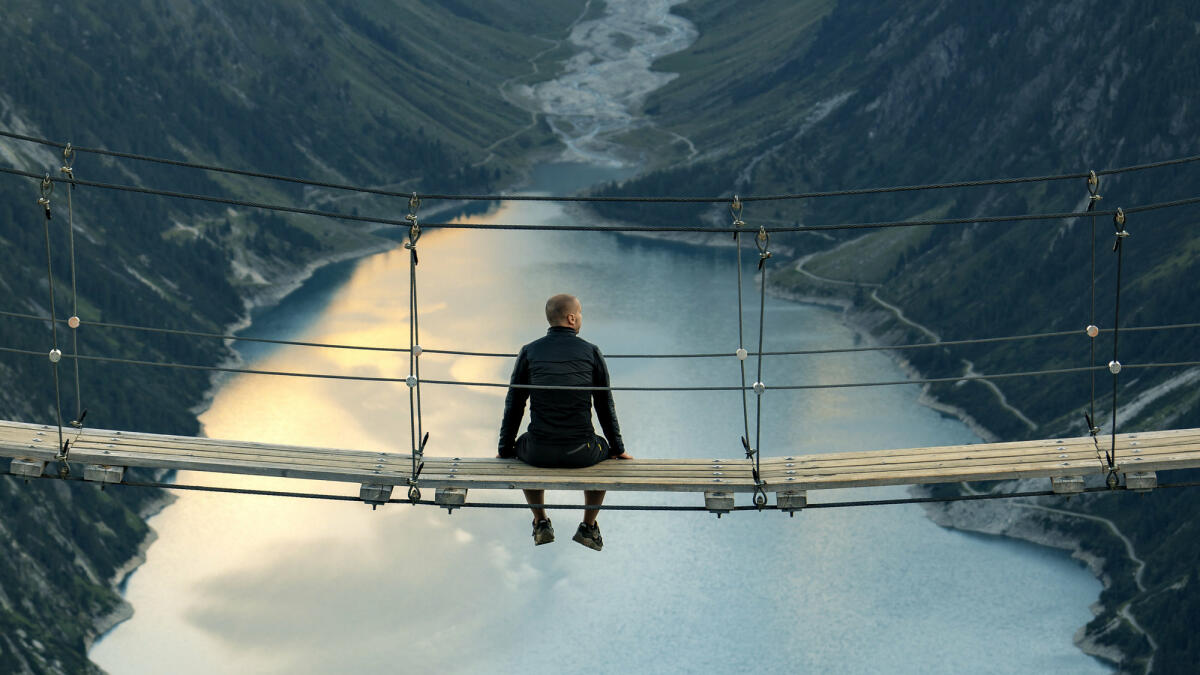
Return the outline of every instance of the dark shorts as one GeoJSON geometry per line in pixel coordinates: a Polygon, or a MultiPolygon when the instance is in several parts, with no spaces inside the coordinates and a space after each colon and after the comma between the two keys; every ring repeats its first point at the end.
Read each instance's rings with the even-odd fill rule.
{"type": "Polygon", "coordinates": [[[539,467],[556,468],[580,468],[595,465],[609,457],[610,447],[605,439],[595,434],[590,441],[574,442],[554,442],[536,441],[526,432],[517,439],[515,444],[517,457],[528,464],[539,467]]]}

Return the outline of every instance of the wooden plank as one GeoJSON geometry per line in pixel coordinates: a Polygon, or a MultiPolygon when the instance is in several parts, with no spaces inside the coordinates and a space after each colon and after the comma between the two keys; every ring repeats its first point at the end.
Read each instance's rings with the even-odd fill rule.
{"type": "Polygon", "coordinates": [[[706,491],[704,494],[705,508],[711,512],[719,515],[731,512],[735,505],[735,498],[733,492],[719,491],[706,491]]]}
{"type": "MultiPolygon", "coordinates": [[[[771,491],[783,492],[850,487],[1019,478],[1102,475],[1108,470],[1096,460],[1094,440],[1089,437],[1018,442],[762,458],[763,476],[771,491]]],[[[100,430],[65,430],[68,438],[80,438],[72,447],[71,460],[101,465],[135,466],[312,479],[387,486],[406,483],[412,466],[409,454],[256,443],[100,430]]],[[[426,456],[421,486],[439,488],[519,488],[734,492],[753,492],[749,460],[737,458],[619,460],[581,469],[539,469],[508,458],[426,456]]],[[[1146,485],[1154,471],[1200,467],[1200,428],[1117,435],[1118,463],[1132,485],[1146,485]]],[[[57,426],[0,421],[0,456],[52,462],[57,450],[57,426]]]]}
{"type": "MultiPolygon", "coordinates": [[[[376,484],[402,484],[408,480],[409,471],[358,470],[335,467],[317,467],[294,464],[225,460],[218,461],[200,457],[165,456],[152,453],[117,452],[110,450],[97,451],[84,447],[72,455],[77,461],[99,463],[118,462],[122,465],[201,471],[376,484]]],[[[422,474],[421,486],[443,487],[647,490],[680,491],[702,491],[715,485],[753,487],[749,478],[734,481],[685,478],[661,479],[650,477],[607,477],[603,475],[586,475],[585,470],[567,469],[548,470],[525,466],[526,470],[535,473],[491,478],[486,477],[422,474]]]]}
{"type": "Polygon", "coordinates": [[[35,478],[41,476],[45,470],[46,462],[20,458],[13,458],[10,464],[10,473],[14,475],[21,476],[28,478],[35,478]]]}
{"type": "Polygon", "coordinates": [[[1073,494],[1082,493],[1085,488],[1084,480],[1083,476],[1063,476],[1059,477],[1051,477],[1051,481],[1052,491],[1056,494],[1073,494]]]}
{"type": "MultiPolygon", "coordinates": [[[[1062,466],[1062,462],[1034,462],[1025,464],[984,465],[938,469],[868,473],[853,473],[812,477],[789,477],[783,481],[766,479],[771,490],[792,489],[820,489],[974,481],[1004,480],[1034,477],[1049,477],[1080,474],[1080,466],[1062,466]]],[[[1195,453],[1177,455],[1166,455],[1137,462],[1139,471],[1163,470],[1200,467],[1200,456],[1195,453]]],[[[1107,472],[1097,466],[1084,475],[1100,475],[1107,472]]],[[[1131,463],[1121,467],[1131,470],[1131,463]]]]}
{"type": "MultiPolygon", "coordinates": [[[[1088,437],[1085,443],[1063,444],[1015,444],[1011,443],[967,446],[952,446],[928,448],[922,452],[896,455],[891,451],[874,451],[870,453],[856,453],[847,459],[842,453],[822,455],[806,455],[787,462],[778,458],[762,459],[763,471],[785,468],[804,469],[808,467],[902,465],[911,462],[921,462],[939,460],[969,460],[975,458],[1035,456],[1066,453],[1070,455],[1085,454],[1095,457],[1095,446],[1088,437]]],[[[1140,453],[1149,449],[1191,445],[1200,447],[1200,433],[1193,436],[1165,439],[1118,441],[1117,455],[1140,453]]],[[[1103,451],[1109,445],[1102,445],[1103,451]]]]}
{"type": "Polygon", "coordinates": [[[1157,480],[1156,473],[1152,471],[1143,471],[1139,472],[1126,474],[1126,488],[1132,490],[1140,492],[1147,492],[1157,488],[1157,480]]]}
{"type": "MultiPolygon", "coordinates": [[[[909,456],[918,458],[934,454],[971,455],[993,452],[1004,454],[1011,450],[1046,448],[1085,446],[1094,450],[1094,444],[1090,436],[1050,440],[1043,440],[915,448],[829,453],[814,453],[781,457],[763,457],[760,462],[764,466],[793,462],[832,462],[850,460],[862,460],[866,463],[874,462],[882,455],[900,460],[909,456]]],[[[1159,442],[1191,439],[1200,442],[1200,430],[1196,429],[1159,431],[1117,435],[1117,452],[1159,442]]],[[[1107,437],[1101,437],[1101,450],[1108,448],[1107,437]]]]}
{"type": "MultiPolygon", "coordinates": [[[[358,458],[347,460],[332,455],[315,458],[294,457],[281,455],[260,455],[256,453],[231,454],[218,452],[185,451],[177,449],[163,449],[146,446],[132,446],[122,443],[108,443],[101,445],[90,443],[78,443],[72,454],[99,452],[115,461],[125,453],[153,454],[176,460],[202,459],[215,462],[254,462],[306,469],[325,468],[364,471],[375,470],[403,474],[411,473],[411,460],[396,461],[386,458],[373,457],[365,461],[358,458]]],[[[750,476],[748,462],[741,471],[727,472],[722,465],[681,465],[666,462],[644,463],[640,460],[609,460],[596,466],[582,469],[560,469],[559,471],[582,472],[599,472],[616,476],[654,477],[669,480],[674,477],[706,478],[730,475],[750,476]],[[719,470],[712,470],[710,466],[718,466],[719,470]]],[[[517,460],[466,460],[455,462],[440,460],[426,460],[424,473],[466,473],[474,476],[485,475],[506,478],[533,468],[517,460]]]]}
{"type": "Polygon", "coordinates": [[[123,481],[124,473],[124,466],[100,465],[91,464],[84,467],[83,475],[84,480],[102,483],[119,483],[123,481]]]}
{"type": "MultiPolygon", "coordinates": [[[[888,472],[900,470],[918,470],[985,465],[1016,464],[1034,461],[1059,461],[1065,466],[1075,466],[1099,468],[1103,463],[1092,450],[1070,452],[1042,453],[1008,456],[965,457],[941,456],[947,458],[938,461],[887,463],[884,457],[876,464],[861,464],[825,466],[796,465],[790,469],[764,469],[761,474],[765,477],[784,478],[788,476],[815,476],[851,473],[865,473],[888,472]]],[[[1189,452],[1200,452],[1200,444],[1189,444],[1185,446],[1173,446],[1138,448],[1123,455],[1118,452],[1118,461],[1144,461],[1148,458],[1166,454],[1174,455],[1189,452]]]]}
{"type": "MultiPolygon", "coordinates": [[[[410,455],[373,454],[365,456],[344,456],[335,452],[319,454],[294,454],[277,449],[226,451],[220,448],[198,448],[166,447],[141,442],[135,443],[124,442],[104,443],[80,441],[76,447],[104,448],[116,451],[159,452],[170,455],[220,457],[257,460],[282,459],[317,463],[326,462],[346,463],[360,465],[383,463],[397,466],[411,464],[410,455]]],[[[656,460],[607,460],[601,465],[628,468],[639,472],[652,471],[692,471],[725,470],[733,466],[748,471],[750,466],[748,460],[737,460],[737,465],[679,460],[660,459],[656,460]]],[[[486,458],[466,458],[454,459],[438,456],[427,456],[423,460],[427,466],[450,467],[454,465],[469,466],[474,470],[504,471],[515,465],[522,464],[519,460],[486,458]]]]}

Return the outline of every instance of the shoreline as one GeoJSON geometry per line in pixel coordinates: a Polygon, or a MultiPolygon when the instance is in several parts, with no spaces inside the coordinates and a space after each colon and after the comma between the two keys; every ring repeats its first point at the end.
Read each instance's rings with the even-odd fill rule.
{"type": "MultiPolygon", "coordinates": [[[[988,502],[951,502],[921,504],[929,519],[941,527],[992,536],[1003,537],[1068,552],[1071,558],[1080,562],[1101,582],[1105,591],[1114,583],[1106,568],[1107,559],[1083,547],[1084,537],[1061,530],[1040,525],[1019,509],[988,502]]],[[[1109,628],[1098,634],[1090,634],[1085,623],[1077,629],[1072,638],[1074,644],[1082,652],[1118,670],[1127,661],[1127,655],[1116,647],[1100,644],[1098,639],[1107,633],[1109,628]]],[[[1062,523],[1073,516],[1042,513],[1051,524],[1062,523]]],[[[914,485],[909,491],[915,496],[930,496],[929,488],[914,485]]],[[[1105,606],[1098,599],[1088,607],[1094,616],[1099,616],[1105,606]]]]}
{"type": "MultiPolygon", "coordinates": [[[[276,304],[300,287],[321,268],[348,260],[361,259],[391,250],[401,244],[382,238],[377,242],[328,254],[315,258],[294,273],[285,275],[259,288],[248,292],[243,299],[243,311],[238,320],[223,327],[225,334],[233,335],[251,325],[255,310],[276,304]]],[[[233,374],[215,371],[210,378],[209,385],[203,393],[199,402],[188,410],[197,418],[209,408],[217,390],[233,374]]],[[[230,354],[216,365],[223,367],[244,367],[245,361],[233,346],[234,340],[224,340],[230,354]]],[[[198,433],[199,437],[205,437],[202,424],[198,433]]]]}
{"type": "MultiPolygon", "coordinates": [[[[1007,507],[998,503],[953,502],[944,504],[922,504],[927,518],[944,528],[1006,538],[1068,552],[1073,559],[1081,562],[1106,590],[1111,586],[1112,580],[1106,569],[1107,559],[1083,547],[1083,538],[1044,528],[1019,509],[1007,507]]],[[[909,377],[920,380],[924,374],[896,351],[887,349],[887,342],[872,330],[869,318],[872,312],[857,308],[850,298],[835,296],[819,296],[796,292],[784,286],[768,283],[767,293],[777,298],[821,307],[840,312],[841,321],[868,344],[882,347],[909,377]]],[[[1090,634],[1085,623],[1077,629],[1072,638],[1073,644],[1083,653],[1118,670],[1129,657],[1116,647],[1100,644],[1098,640],[1112,628],[1107,625],[1102,633],[1090,634]]],[[[998,438],[984,424],[962,409],[930,394],[928,385],[923,385],[917,402],[938,412],[958,419],[986,443],[998,438]]],[[[683,245],[716,248],[728,248],[734,245],[722,236],[691,233],[680,236],[669,233],[642,233],[632,232],[619,235],[683,245]]],[[[915,496],[930,496],[926,486],[911,486],[908,491],[915,496]]],[[[1099,615],[1104,607],[1098,596],[1089,607],[1094,616],[1099,615]]],[[[1056,515],[1050,521],[1061,521],[1072,516],[1056,515]]],[[[585,211],[586,206],[573,206],[585,211]]]]}
{"type": "Polygon", "coordinates": [[[138,511],[138,515],[147,525],[147,533],[138,546],[136,553],[116,570],[109,581],[110,588],[121,598],[119,604],[106,614],[92,618],[92,629],[84,640],[85,653],[90,653],[93,646],[104,639],[111,631],[134,615],[135,609],[125,598],[121,589],[131,576],[147,559],[148,550],[158,538],[156,530],[150,525],[150,521],[178,499],[176,495],[163,491],[160,497],[149,502],[138,511]]]}
{"type": "MultiPolygon", "coordinates": [[[[92,618],[92,628],[84,643],[86,654],[120,625],[133,617],[136,610],[126,599],[122,589],[132,575],[146,562],[149,549],[160,536],[150,523],[152,519],[178,500],[178,496],[163,489],[161,497],[148,502],[137,514],[147,524],[148,530],[133,556],[118,568],[108,583],[121,600],[109,613],[92,618]]],[[[232,335],[250,325],[254,310],[277,303],[301,286],[317,271],[325,266],[353,259],[359,259],[387,251],[399,245],[395,242],[381,238],[379,242],[347,249],[318,257],[291,274],[285,275],[258,290],[247,293],[243,300],[243,313],[238,320],[224,327],[225,333],[232,335]]],[[[211,404],[217,390],[231,374],[214,372],[200,401],[188,411],[198,418],[211,404]]],[[[219,363],[222,367],[237,367],[245,363],[239,353],[231,347],[232,340],[225,340],[231,355],[219,363]]],[[[204,437],[204,430],[201,424],[197,437],[204,437]]],[[[165,476],[173,472],[161,472],[165,476]]]]}

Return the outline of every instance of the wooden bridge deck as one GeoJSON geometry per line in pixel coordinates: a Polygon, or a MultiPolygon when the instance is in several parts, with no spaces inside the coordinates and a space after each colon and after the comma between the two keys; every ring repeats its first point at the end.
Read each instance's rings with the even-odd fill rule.
{"type": "MultiPolygon", "coordinates": [[[[807,491],[836,488],[1048,477],[1056,491],[1066,493],[1081,491],[1084,476],[1107,474],[1090,437],[762,458],[761,467],[767,490],[801,508],[807,491]]],[[[120,483],[126,466],[311,479],[359,484],[365,502],[385,501],[394,485],[406,487],[412,463],[408,454],[291,446],[118,431],[65,429],[72,466],[91,481],[120,483]]],[[[539,469],[513,459],[425,456],[420,486],[438,488],[438,500],[465,498],[466,489],[590,489],[717,493],[731,505],[733,493],[754,491],[750,460],[742,458],[610,460],[586,469],[539,469]]],[[[1117,435],[1117,462],[1129,488],[1154,488],[1156,471],[1200,467],[1200,428],[1117,435]]],[[[10,457],[12,474],[38,476],[55,461],[58,430],[52,426],[0,421],[0,457],[10,457]]]]}

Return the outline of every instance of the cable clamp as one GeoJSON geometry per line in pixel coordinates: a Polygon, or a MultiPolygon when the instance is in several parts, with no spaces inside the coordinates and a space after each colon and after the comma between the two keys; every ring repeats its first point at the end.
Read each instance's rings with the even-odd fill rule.
{"type": "Polygon", "coordinates": [[[759,230],[755,238],[756,245],[759,251],[760,258],[758,266],[758,270],[762,270],[766,260],[772,257],[772,253],[768,250],[769,244],[769,234],[761,224],[759,230]]]}
{"type": "Polygon", "coordinates": [[[754,455],[754,451],[751,447],[747,438],[744,436],[740,438],[743,445],[747,459],[751,459],[754,455]]]}
{"type": "Polygon", "coordinates": [[[735,194],[729,208],[732,218],[732,224],[735,230],[732,234],[735,241],[739,235],[738,229],[745,226],[745,222],[741,219],[741,215],[743,207],[743,203],[738,195],[735,194]]]}
{"type": "Polygon", "coordinates": [[[406,385],[410,388],[416,387],[418,384],[418,378],[414,375],[409,375],[405,380],[406,385]]]}
{"type": "Polygon", "coordinates": [[[71,143],[68,142],[66,146],[63,150],[63,159],[64,163],[60,170],[61,173],[73,182],[74,181],[73,170],[73,164],[75,157],[74,150],[71,143]]]}
{"type": "Polygon", "coordinates": [[[1118,207],[1113,217],[1115,232],[1115,240],[1113,248],[1113,252],[1119,251],[1122,243],[1122,240],[1130,236],[1124,227],[1126,220],[1126,216],[1122,209],[1118,207]]]}
{"type": "Polygon", "coordinates": [[[1120,373],[1122,369],[1122,365],[1119,361],[1115,359],[1109,362],[1108,367],[1109,371],[1114,375],[1116,375],[1120,373]]]}
{"type": "Polygon", "coordinates": [[[53,183],[50,178],[49,174],[45,174],[40,186],[40,196],[37,203],[43,207],[46,220],[50,220],[52,218],[50,197],[53,191],[53,183]]]}
{"type": "Polygon", "coordinates": [[[60,349],[54,348],[49,351],[48,356],[50,363],[56,364],[60,362],[62,357],[62,353],[60,349]]]}
{"type": "Polygon", "coordinates": [[[735,352],[735,356],[737,357],[739,361],[745,361],[748,355],[748,351],[743,347],[739,347],[735,352]]]}
{"type": "Polygon", "coordinates": [[[1086,327],[1085,332],[1089,338],[1096,338],[1099,333],[1099,327],[1093,324],[1091,324],[1086,327]]]}
{"type": "Polygon", "coordinates": [[[405,243],[405,248],[412,250],[415,257],[416,252],[415,248],[421,233],[417,214],[421,201],[417,194],[413,192],[409,200],[409,213],[404,217],[410,224],[409,241],[405,243]]]}
{"type": "Polygon", "coordinates": [[[752,386],[753,391],[758,395],[762,395],[766,389],[766,385],[760,381],[756,381],[752,386]]]}

